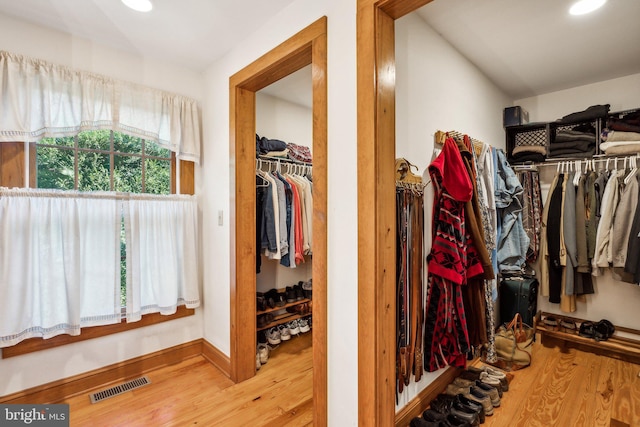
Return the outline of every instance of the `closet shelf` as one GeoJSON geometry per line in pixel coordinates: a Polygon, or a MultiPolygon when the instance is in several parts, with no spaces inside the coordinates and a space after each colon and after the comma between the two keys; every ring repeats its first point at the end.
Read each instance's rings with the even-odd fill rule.
{"type": "Polygon", "coordinates": [[[292,313],[287,312],[280,315],[274,316],[274,320],[268,324],[264,326],[256,328],[256,331],[260,331],[268,329],[272,327],[287,323],[293,320],[299,319],[305,317],[309,316],[313,313],[309,312],[308,314],[300,315],[302,314],[292,313]]]}
{"type": "Polygon", "coordinates": [[[561,319],[571,320],[579,324],[587,320],[572,317],[543,312],[538,312],[536,316],[536,332],[540,334],[542,344],[549,347],[556,345],[560,347],[571,347],[590,352],[638,364],[640,361],[640,331],[632,329],[616,326],[616,331],[624,332],[638,336],[638,339],[622,337],[615,335],[605,341],[597,341],[591,338],[582,337],[576,332],[575,334],[557,330],[552,330],[547,328],[542,321],[542,316],[551,316],[561,319]]]}
{"type": "Polygon", "coordinates": [[[265,310],[261,311],[259,310],[257,311],[257,315],[259,315],[277,311],[281,310],[304,303],[309,302],[311,302],[311,300],[307,298],[303,298],[305,299],[294,301],[296,302],[287,303],[284,305],[279,307],[277,306],[273,308],[269,308],[265,310]]]}

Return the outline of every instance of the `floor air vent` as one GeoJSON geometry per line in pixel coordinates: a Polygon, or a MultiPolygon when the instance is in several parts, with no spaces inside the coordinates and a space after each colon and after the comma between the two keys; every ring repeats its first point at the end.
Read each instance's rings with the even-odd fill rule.
{"type": "Polygon", "coordinates": [[[147,376],[144,376],[139,378],[131,380],[122,384],[120,384],[98,392],[90,394],[91,404],[97,403],[106,399],[141,387],[151,383],[147,376]]]}

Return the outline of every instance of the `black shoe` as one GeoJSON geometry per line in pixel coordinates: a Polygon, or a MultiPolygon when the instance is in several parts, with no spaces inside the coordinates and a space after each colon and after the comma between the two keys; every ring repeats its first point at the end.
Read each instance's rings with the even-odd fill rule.
{"type": "Polygon", "coordinates": [[[586,321],[586,322],[581,323],[579,330],[579,335],[583,337],[590,338],[594,338],[595,334],[595,327],[594,323],[590,321],[586,321]]]}
{"type": "Polygon", "coordinates": [[[311,279],[307,282],[302,282],[301,285],[303,292],[305,298],[312,299],[312,279],[311,279]]]}
{"type": "Polygon", "coordinates": [[[451,413],[447,416],[446,421],[449,424],[445,424],[452,427],[473,427],[474,425],[463,419],[452,413],[451,413]]]}
{"type": "Polygon", "coordinates": [[[446,415],[437,411],[433,409],[428,409],[423,412],[422,417],[425,421],[430,422],[435,424],[433,425],[441,425],[438,423],[442,423],[446,420],[446,415]]]}
{"type": "Polygon", "coordinates": [[[448,414],[454,401],[455,397],[450,395],[444,394],[439,394],[430,404],[430,408],[435,411],[439,413],[444,415],[448,414]]]}
{"type": "Polygon", "coordinates": [[[458,401],[454,401],[450,413],[467,422],[472,426],[476,427],[480,425],[479,416],[475,410],[465,405],[458,401]]]}
{"type": "Polygon", "coordinates": [[[287,286],[285,290],[286,298],[286,302],[289,303],[295,302],[296,300],[295,292],[291,286],[287,286]]]}
{"type": "Polygon", "coordinates": [[[266,301],[263,293],[257,293],[256,300],[256,307],[257,311],[264,311],[268,308],[267,307],[266,301]]]}
{"type": "Polygon", "coordinates": [[[436,423],[434,424],[426,421],[419,417],[416,417],[410,421],[410,427],[440,427],[440,423],[436,423]]]}
{"type": "Polygon", "coordinates": [[[279,293],[276,289],[271,289],[265,293],[264,296],[266,303],[269,308],[275,308],[279,293]]]}
{"type": "Polygon", "coordinates": [[[300,300],[304,299],[304,295],[303,290],[301,284],[303,282],[299,282],[299,284],[293,286],[293,288],[295,295],[296,301],[300,301],[300,300]]]}
{"type": "Polygon", "coordinates": [[[602,321],[597,322],[594,326],[594,339],[597,341],[604,341],[610,338],[615,333],[615,328],[613,324],[609,321],[605,319],[600,320],[602,321]]]}
{"type": "Polygon", "coordinates": [[[267,345],[268,343],[268,341],[266,335],[266,331],[264,330],[257,332],[257,341],[258,345],[262,344],[267,345]]]}
{"type": "Polygon", "coordinates": [[[486,418],[482,404],[474,400],[468,398],[461,394],[456,396],[456,400],[462,404],[474,410],[478,415],[480,424],[485,423],[486,418]]]}

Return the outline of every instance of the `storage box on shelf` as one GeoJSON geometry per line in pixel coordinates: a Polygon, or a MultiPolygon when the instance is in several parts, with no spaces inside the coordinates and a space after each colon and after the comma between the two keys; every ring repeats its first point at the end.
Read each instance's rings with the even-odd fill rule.
{"type": "Polygon", "coordinates": [[[594,155],[600,154],[599,147],[602,128],[605,118],[598,118],[590,120],[571,122],[564,122],[558,121],[549,123],[548,129],[549,151],[552,145],[557,142],[559,133],[566,131],[570,131],[583,132],[588,129],[592,131],[594,139],[593,147],[594,151],[587,154],[583,154],[579,152],[556,156],[552,156],[552,152],[548,151],[547,157],[550,159],[558,158],[590,158],[594,155]]]}
{"type": "Polygon", "coordinates": [[[510,126],[505,128],[506,142],[507,156],[509,163],[523,163],[513,158],[513,152],[516,147],[525,147],[527,146],[542,147],[548,148],[549,141],[548,130],[548,122],[539,122],[515,126],[510,126]]]}

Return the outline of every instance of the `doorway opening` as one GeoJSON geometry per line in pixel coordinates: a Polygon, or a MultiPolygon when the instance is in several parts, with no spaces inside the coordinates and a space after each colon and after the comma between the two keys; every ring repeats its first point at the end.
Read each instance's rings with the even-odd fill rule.
{"type": "Polygon", "coordinates": [[[327,18],[323,17],[230,77],[230,122],[231,206],[231,250],[232,256],[230,292],[231,332],[231,379],[236,383],[255,376],[256,324],[256,216],[256,92],[307,66],[311,65],[312,91],[313,212],[312,217],[313,251],[312,279],[313,283],[313,412],[315,425],[326,425],[327,411],[327,341],[326,326],[327,300],[326,296],[327,218],[327,18]]]}

